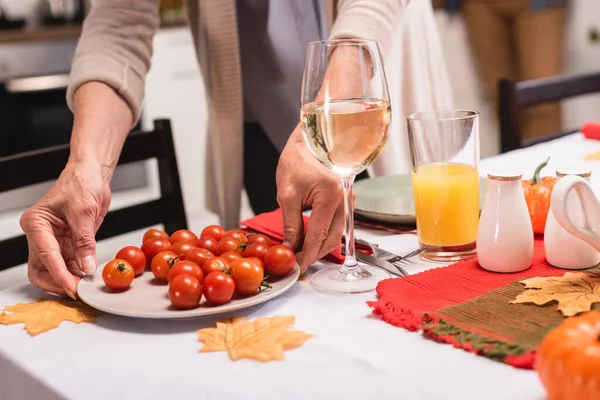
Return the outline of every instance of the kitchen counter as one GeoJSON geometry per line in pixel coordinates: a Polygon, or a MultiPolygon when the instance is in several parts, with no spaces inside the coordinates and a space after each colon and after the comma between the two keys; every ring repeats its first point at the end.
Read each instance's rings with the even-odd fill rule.
{"type": "MultiPolygon", "coordinates": [[[[48,40],[54,40],[75,39],[79,38],[83,27],[79,24],[69,24],[71,25],[49,26],[44,26],[33,29],[20,29],[0,30],[0,44],[8,43],[27,42],[36,42],[48,40]]],[[[187,26],[187,20],[178,20],[176,21],[166,21],[161,24],[161,29],[173,28],[187,26]]]]}

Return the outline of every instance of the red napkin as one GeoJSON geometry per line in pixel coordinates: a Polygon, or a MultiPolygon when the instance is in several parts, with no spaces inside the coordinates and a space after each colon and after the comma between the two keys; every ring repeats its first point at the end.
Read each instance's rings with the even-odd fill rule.
{"type": "Polygon", "coordinates": [[[587,122],[582,126],[581,131],[586,138],[600,140],[600,123],[591,122],[587,122]]]}
{"type": "MultiPolygon", "coordinates": [[[[264,213],[240,222],[240,225],[254,231],[262,233],[280,242],[284,240],[283,229],[283,217],[281,209],[274,210],[276,211],[264,213]]],[[[345,257],[342,253],[341,244],[325,258],[329,261],[334,262],[339,264],[343,263],[345,257]]],[[[309,219],[310,218],[304,215],[304,228],[306,230],[309,219]]],[[[365,249],[356,247],[359,250],[369,253],[371,252],[365,249]]]]}
{"type": "MultiPolygon", "coordinates": [[[[281,242],[284,240],[283,229],[283,215],[281,209],[276,209],[275,211],[260,214],[252,218],[240,222],[241,226],[246,227],[250,229],[264,234],[281,242]]],[[[341,242],[340,245],[327,257],[330,261],[335,262],[340,264],[343,263],[344,257],[341,248],[341,242]]],[[[304,216],[304,228],[307,228],[309,217],[304,216]]]]}

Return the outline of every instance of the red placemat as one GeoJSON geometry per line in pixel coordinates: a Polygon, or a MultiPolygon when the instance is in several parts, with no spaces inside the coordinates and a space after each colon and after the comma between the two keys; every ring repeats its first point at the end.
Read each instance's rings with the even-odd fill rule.
{"type": "MultiPolygon", "coordinates": [[[[390,324],[413,331],[422,330],[425,336],[520,368],[532,368],[537,345],[548,332],[562,321],[563,317],[556,309],[556,303],[541,307],[529,304],[513,304],[509,302],[525,289],[518,281],[529,277],[562,276],[567,271],[550,266],[545,260],[543,238],[536,238],[532,266],[527,270],[519,273],[503,274],[489,272],[480,268],[476,259],[466,260],[449,266],[432,269],[412,276],[381,281],[376,289],[380,300],[368,302],[374,313],[390,324]]],[[[585,271],[591,274],[600,274],[600,268],[596,267],[585,271]]]]}

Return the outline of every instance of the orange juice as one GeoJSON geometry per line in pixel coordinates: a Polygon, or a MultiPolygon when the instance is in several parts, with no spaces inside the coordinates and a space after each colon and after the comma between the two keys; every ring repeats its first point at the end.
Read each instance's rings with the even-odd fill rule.
{"type": "Polygon", "coordinates": [[[422,165],[412,175],[412,180],[415,200],[417,228],[419,239],[422,244],[430,247],[453,248],[468,245],[475,247],[479,217],[479,176],[477,170],[470,165],[457,163],[436,163],[422,165]]]}

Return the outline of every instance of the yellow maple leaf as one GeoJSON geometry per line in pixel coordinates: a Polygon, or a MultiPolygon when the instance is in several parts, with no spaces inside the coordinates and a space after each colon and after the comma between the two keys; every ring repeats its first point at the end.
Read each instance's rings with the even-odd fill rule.
{"type": "Polygon", "coordinates": [[[526,290],[517,296],[511,303],[533,303],[539,305],[543,305],[555,300],[559,303],[557,309],[565,316],[569,317],[585,311],[589,311],[593,303],[600,302],[600,278],[594,278],[584,273],[579,272],[577,273],[568,272],[561,277],[537,277],[528,279],[521,281],[525,286],[526,290]]]}
{"type": "Polygon", "coordinates": [[[4,307],[4,311],[0,315],[0,324],[9,325],[23,323],[25,324],[24,329],[32,336],[57,328],[64,321],[70,321],[75,323],[90,322],[94,322],[98,314],[96,310],[79,301],[67,300],[39,299],[29,303],[20,303],[4,307]]]}
{"type": "Polygon", "coordinates": [[[216,327],[198,330],[198,340],[206,344],[198,352],[228,351],[231,359],[235,360],[246,358],[264,362],[274,360],[285,360],[284,351],[301,346],[305,341],[314,336],[301,331],[287,331],[295,322],[294,316],[277,316],[269,318],[258,318],[250,322],[244,317],[235,317],[217,322],[216,327]]]}
{"type": "Polygon", "coordinates": [[[595,152],[597,153],[590,153],[585,155],[585,160],[592,161],[600,161],[600,152],[595,152]]]}

